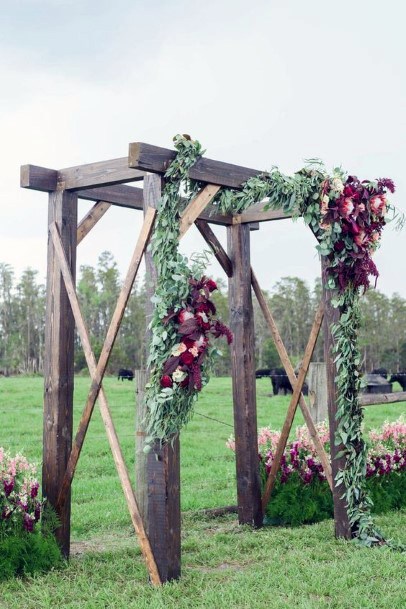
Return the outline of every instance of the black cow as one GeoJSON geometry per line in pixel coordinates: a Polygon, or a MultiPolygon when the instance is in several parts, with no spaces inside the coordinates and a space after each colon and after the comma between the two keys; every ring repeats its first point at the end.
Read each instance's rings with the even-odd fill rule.
{"type": "MultiPolygon", "coordinates": [[[[292,386],[286,373],[283,368],[275,368],[270,371],[270,375],[273,389],[273,393],[275,396],[279,394],[279,391],[283,391],[284,395],[287,395],[288,392],[293,393],[292,386]]],[[[304,383],[302,388],[302,392],[304,395],[308,395],[308,384],[304,383]]]]}
{"type": "Polygon", "coordinates": [[[388,374],[388,373],[387,369],[383,368],[378,368],[373,370],[372,370],[371,374],[373,374],[381,376],[385,379],[387,380],[388,374]]]}
{"type": "Polygon", "coordinates": [[[128,379],[130,381],[132,381],[134,378],[134,374],[132,370],[126,369],[119,369],[118,374],[118,379],[119,381],[121,377],[122,382],[124,379],[128,379]]]}
{"type": "Polygon", "coordinates": [[[269,377],[271,373],[271,370],[269,369],[257,369],[255,373],[255,377],[258,378],[269,377]]]}
{"type": "Polygon", "coordinates": [[[399,372],[391,375],[389,382],[390,383],[398,382],[401,386],[402,387],[402,391],[406,391],[406,371],[401,371],[399,372]]]}

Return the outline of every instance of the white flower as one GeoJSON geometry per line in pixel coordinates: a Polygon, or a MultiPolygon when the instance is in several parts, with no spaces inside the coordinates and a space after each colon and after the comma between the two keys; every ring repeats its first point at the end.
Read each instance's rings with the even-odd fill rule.
{"type": "Polygon", "coordinates": [[[322,200],[323,203],[327,204],[329,203],[329,199],[328,195],[324,194],[326,195],[323,195],[322,200]]]}
{"type": "Polygon", "coordinates": [[[171,351],[171,354],[174,356],[180,356],[181,354],[181,353],[185,352],[187,348],[185,344],[183,344],[185,343],[175,344],[171,351]]]}
{"type": "Polygon", "coordinates": [[[344,185],[341,179],[339,178],[333,178],[331,186],[332,188],[335,192],[342,193],[344,189],[344,185]]]}
{"type": "Polygon", "coordinates": [[[181,383],[186,377],[187,375],[184,371],[183,372],[179,366],[173,373],[172,376],[173,381],[177,383],[181,383]]]}
{"type": "Polygon", "coordinates": [[[195,346],[189,349],[190,353],[195,357],[197,357],[199,352],[198,353],[198,348],[195,346]]]}

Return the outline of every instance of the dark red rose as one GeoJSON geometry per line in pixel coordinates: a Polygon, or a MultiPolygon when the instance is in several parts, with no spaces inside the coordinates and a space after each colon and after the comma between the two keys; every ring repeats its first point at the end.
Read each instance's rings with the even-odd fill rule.
{"type": "Polygon", "coordinates": [[[181,354],[180,359],[181,362],[186,365],[189,366],[193,363],[194,358],[193,354],[189,351],[186,351],[181,354]]]}
{"type": "Polygon", "coordinates": [[[202,312],[206,313],[210,312],[210,307],[207,302],[199,304],[196,308],[196,312],[202,312]]]}
{"type": "Polygon", "coordinates": [[[162,376],[160,381],[161,387],[166,388],[172,387],[173,386],[173,382],[170,376],[169,375],[166,375],[162,376]]]}
{"type": "Polygon", "coordinates": [[[185,338],[184,337],[183,342],[188,350],[189,349],[195,346],[195,340],[193,340],[189,338],[185,338]]]}
{"type": "Polygon", "coordinates": [[[337,252],[342,252],[345,247],[345,242],[342,240],[338,241],[334,244],[334,250],[337,252]]]}
{"type": "Polygon", "coordinates": [[[217,285],[216,282],[211,279],[208,279],[206,283],[206,285],[210,292],[212,292],[217,289],[217,285]]]}

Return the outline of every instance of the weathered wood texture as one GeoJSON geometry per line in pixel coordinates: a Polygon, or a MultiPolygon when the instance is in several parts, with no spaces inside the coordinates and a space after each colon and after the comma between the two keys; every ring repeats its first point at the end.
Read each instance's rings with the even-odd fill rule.
{"type": "MultiPolygon", "coordinates": [[[[45,387],[44,398],[43,457],[42,479],[43,495],[52,507],[56,507],[57,499],[68,461],[72,443],[74,370],[74,321],[67,294],[59,268],[52,239],[49,234],[48,242],[47,294],[46,299],[44,382],[45,387]]],[[[77,215],[77,198],[74,194],[52,192],[49,197],[48,221],[50,225],[55,222],[60,230],[62,242],[72,276],[76,274],[76,237],[77,215]]],[[[65,505],[58,513],[61,525],[56,532],[56,536],[65,556],[69,556],[70,546],[70,516],[71,506],[70,493],[67,493],[65,505]]]]}
{"type": "Polygon", "coordinates": [[[141,180],[145,177],[145,172],[134,169],[128,167],[128,160],[126,156],[121,158],[108,160],[66,168],[58,170],[58,189],[76,190],[101,186],[106,186],[141,180]]]}
{"type": "Polygon", "coordinates": [[[57,171],[55,170],[28,164],[20,167],[20,186],[24,188],[47,192],[55,191],[57,188],[57,171]]]}
{"type": "MultiPolygon", "coordinates": [[[[99,393],[99,405],[102,418],[113,457],[135,531],[139,541],[142,552],[146,562],[151,581],[155,585],[160,585],[161,583],[157,567],[143,523],[121,449],[104,390],[101,385],[99,393]]],[[[80,338],[91,377],[94,379],[97,373],[97,363],[92,349],[88,332],[81,311],[69,265],[64,252],[57,225],[53,223],[50,228],[58,262],[61,270],[80,338]]],[[[63,507],[65,497],[62,488],[58,498],[57,508],[63,507]]]]}
{"type": "Polygon", "coordinates": [[[197,196],[192,200],[182,213],[179,228],[179,240],[194,223],[199,216],[207,207],[209,203],[219,191],[220,187],[209,184],[200,190],[197,196]]]}
{"type": "Polygon", "coordinates": [[[268,503],[275,484],[277,474],[280,468],[282,459],[291,429],[299,400],[310,362],[320,330],[324,314],[324,305],[320,302],[312,327],[302,362],[301,362],[296,382],[293,388],[293,393],[290,402],[285,420],[281,433],[280,439],[277,446],[269,475],[266,484],[262,499],[262,505],[264,512],[268,503]]]}
{"type": "Polygon", "coordinates": [[[131,186],[124,184],[120,184],[118,185],[107,186],[101,187],[84,189],[80,189],[76,191],[78,198],[93,201],[104,201],[112,204],[118,206],[140,210],[143,210],[143,189],[138,187],[131,186]]]}
{"type": "MultiPolygon", "coordinates": [[[[141,495],[146,498],[143,515],[150,541],[157,563],[161,579],[164,582],[179,578],[181,574],[181,526],[180,503],[180,448],[179,437],[174,442],[161,446],[158,441],[153,444],[151,452],[143,459],[144,471],[136,466],[136,476],[139,484],[144,487],[141,491],[141,495]]],[[[146,316],[148,324],[152,316],[154,307],[150,299],[154,294],[156,286],[157,274],[151,252],[147,249],[145,256],[147,282],[146,287],[146,316]]],[[[163,184],[160,175],[148,175],[144,181],[144,209],[156,208],[160,199],[163,184]]],[[[138,418],[137,429],[140,433],[144,433],[146,422],[138,418]]],[[[141,434],[137,439],[139,450],[145,446],[141,434]]],[[[146,336],[146,344],[150,345],[151,333],[148,329],[146,336]]]]}
{"type": "Polygon", "coordinates": [[[221,244],[212,230],[206,221],[199,219],[195,220],[195,224],[199,231],[206,241],[211,248],[216,258],[222,267],[228,277],[231,277],[233,273],[232,264],[227,254],[221,244]]]}
{"type": "Polygon", "coordinates": [[[362,406],[377,405],[390,403],[394,403],[406,401],[406,392],[397,392],[389,394],[363,394],[359,396],[359,404],[362,406]]]}
{"type": "MultiPolygon", "coordinates": [[[[272,315],[253,270],[251,276],[252,286],[261,309],[267,322],[277,350],[283,366],[292,386],[295,387],[297,379],[294,369],[272,315]]],[[[331,467],[329,458],[318,435],[316,428],[303,394],[300,395],[299,403],[302,413],[320,459],[330,488],[333,486],[331,467]]]]}
{"type": "MultiPolygon", "coordinates": [[[[334,342],[331,330],[332,325],[338,322],[340,314],[339,310],[333,307],[331,302],[334,295],[333,291],[323,288],[323,297],[325,305],[324,332],[324,356],[326,364],[327,378],[328,412],[329,420],[332,474],[334,481],[339,470],[345,468],[345,457],[337,457],[338,453],[344,448],[342,444],[335,446],[335,436],[337,428],[336,414],[337,410],[337,389],[335,381],[337,372],[332,353],[334,342]]],[[[341,498],[345,491],[343,484],[337,485],[334,482],[333,491],[335,530],[336,537],[343,537],[347,539],[351,539],[351,529],[346,508],[345,498],[341,498]]],[[[326,275],[327,261],[322,257],[322,264],[323,286],[326,275]]]]}
{"type": "MultiPolygon", "coordinates": [[[[250,178],[262,173],[261,171],[240,166],[213,160],[201,157],[189,171],[190,178],[199,181],[235,188],[240,188],[242,184],[250,178]]],[[[172,160],[176,158],[176,151],[151,145],[144,143],[131,143],[129,146],[129,166],[135,168],[154,173],[164,174],[172,160]]]]}
{"type": "Polygon", "coordinates": [[[323,362],[314,362],[310,364],[307,380],[309,392],[309,398],[312,416],[316,423],[327,420],[328,418],[328,410],[327,403],[328,399],[327,392],[327,379],[326,364],[323,362]]]}
{"type": "Polygon", "coordinates": [[[240,524],[249,524],[260,527],[263,519],[262,513],[257,440],[256,390],[255,383],[254,338],[253,308],[251,293],[250,240],[249,225],[239,225],[227,227],[228,250],[234,274],[229,279],[229,297],[230,325],[234,338],[231,348],[232,376],[234,412],[235,446],[238,508],[239,520],[240,524]]]}
{"type": "Polygon", "coordinates": [[[91,208],[78,224],[77,233],[77,246],[82,241],[103,216],[106,212],[111,206],[111,203],[100,201],[91,208]]]}

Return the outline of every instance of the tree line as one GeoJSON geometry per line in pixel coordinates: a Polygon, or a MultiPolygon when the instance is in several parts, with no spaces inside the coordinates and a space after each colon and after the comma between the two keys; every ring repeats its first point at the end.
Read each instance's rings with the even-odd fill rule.
{"type": "MultiPolygon", "coordinates": [[[[44,359],[45,310],[45,286],[39,282],[37,271],[27,268],[17,282],[12,266],[0,262],[0,374],[42,374],[44,359]]],[[[389,297],[371,288],[362,299],[362,325],[360,333],[360,345],[363,357],[363,369],[368,372],[377,367],[386,367],[389,371],[406,370],[406,300],[396,293],[389,297]]],[[[288,352],[295,365],[299,363],[305,349],[317,305],[321,297],[321,283],[318,279],[312,287],[298,277],[284,277],[276,283],[266,297],[288,352]]],[[[106,251],[100,255],[96,267],[86,265],[80,266],[77,291],[82,311],[88,327],[95,356],[99,357],[120,290],[122,282],[117,264],[111,253],[106,251]]],[[[121,367],[133,369],[145,367],[147,355],[146,331],[148,321],[145,317],[146,288],[145,281],[135,283],[110,360],[108,372],[114,374],[121,367]]],[[[278,367],[280,362],[268,328],[254,297],[255,351],[257,368],[278,367]]],[[[228,323],[227,284],[222,280],[216,280],[220,290],[212,295],[223,322],[228,323]]],[[[216,366],[216,375],[228,375],[230,371],[230,353],[228,345],[219,343],[218,348],[223,353],[216,366]]],[[[75,339],[75,373],[87,373],[87,368],[79,338],[75,339]]],[[[313,357],[313,361],[323,361],[323,338],[320,334],[313,357]]]]}

